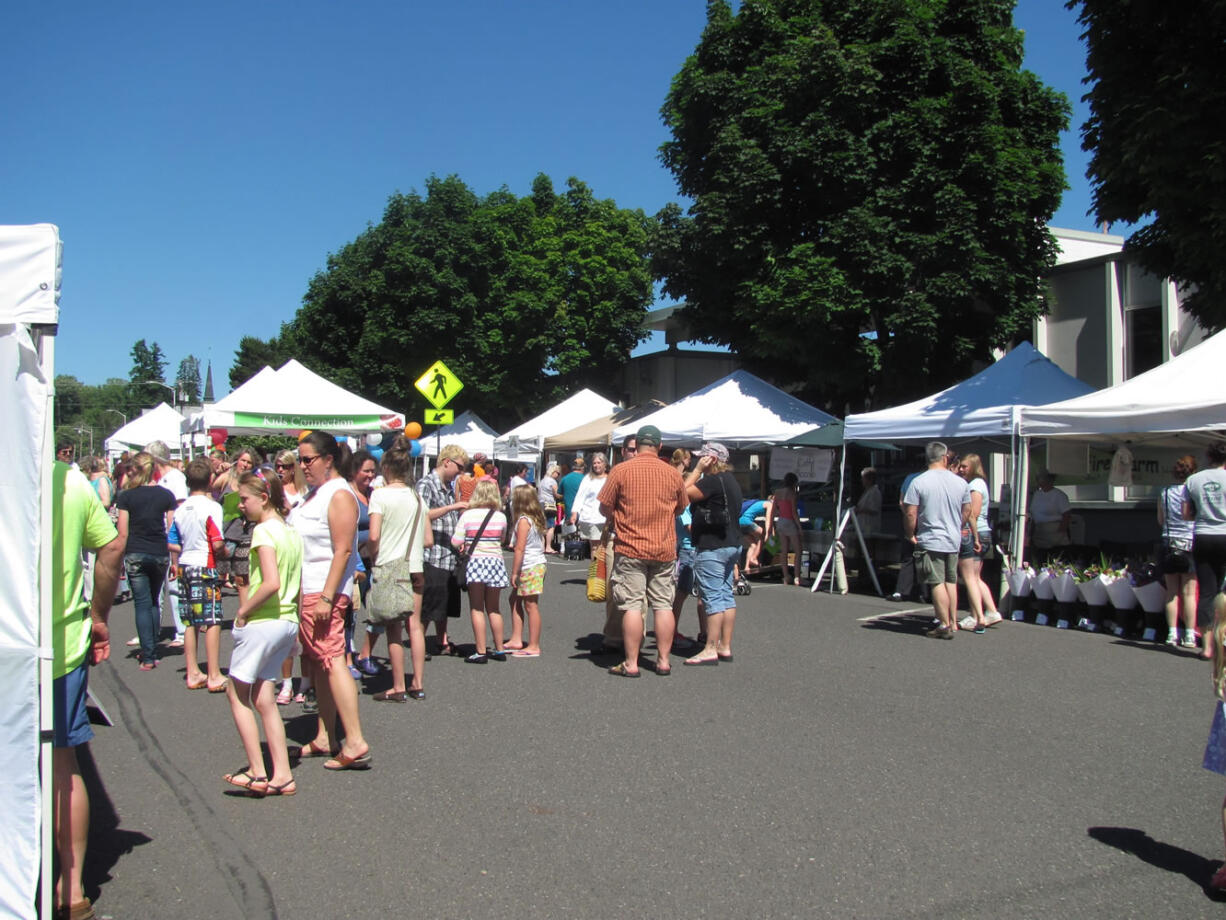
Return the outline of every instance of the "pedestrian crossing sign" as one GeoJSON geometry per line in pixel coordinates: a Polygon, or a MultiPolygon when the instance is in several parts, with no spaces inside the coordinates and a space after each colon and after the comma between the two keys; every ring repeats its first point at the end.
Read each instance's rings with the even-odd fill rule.
{"type": "Polygon", "coordinates": [[[454,423],[454,411],[449,409],[431,409],[424,412],[424,424],[435,426],[442,425],[450,425],[454,423]]]}
{"type": "Polygon", "coordinates": [[[435,409],[440,409],[453,399],[463,387],[463,383],[452,373],[442,361],[436,361],[415,383],[415,387],[435,409]]]}

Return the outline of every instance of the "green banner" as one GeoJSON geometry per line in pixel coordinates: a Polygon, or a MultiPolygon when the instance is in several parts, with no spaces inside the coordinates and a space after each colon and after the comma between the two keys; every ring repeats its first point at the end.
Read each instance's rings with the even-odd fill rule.
{"type": "Polygon", "coordinates": [[[270,414],[235,412],[233,426],[238,428],[303,429],[331,431],[339,430],[375,432],[387,427],[379,415],[345,416],[270,414]]]}

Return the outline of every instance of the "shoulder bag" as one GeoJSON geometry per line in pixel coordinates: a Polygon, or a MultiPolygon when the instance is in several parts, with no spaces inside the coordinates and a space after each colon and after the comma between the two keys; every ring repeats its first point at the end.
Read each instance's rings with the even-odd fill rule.
{"type": "Polygon", "coordinates": [[[410,527],[408,543],[404,557],[385,564],[374,566],[371,571],[371,586],[366,606],[368,618],[374,622],[385,623],[399,619],[414,610],[415,603],[414,594],[424,589],[424,576],[420,573],[410,573],[410,561],[419,524],[423,502],[418,497],[416,510],[410,527]]]}
{"type": "Polygon", "coordinates": [[[457,555],[455,570],[456,581],[462,589],[467,587],[467,564],[472,555],[477,544],[496,509],[490,508],[476,533],[472,538],[457,555]]]}
{"type": "Polygon", "coordinates": [[[692,506],[691,514],[692,518],[692,524],[697,524],[704,530],[714,533],[722,532],[726,537],[726,531],[729,521],[729,510],[727,506],[727,494],[723,479],[724,473],[718,474],[721,491],[723,493],[724,503],[723,507],[717,506],[710,502],[711,495],[705,500],[692,506]]]}

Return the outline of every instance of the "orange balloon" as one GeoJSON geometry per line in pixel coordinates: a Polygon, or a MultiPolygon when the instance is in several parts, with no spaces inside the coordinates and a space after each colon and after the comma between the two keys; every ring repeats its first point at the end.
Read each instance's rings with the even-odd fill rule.
{"type": "Polygon", "coordinates": [[[422,435],[422,427],[419,423],[414,421],[406,424],[404,431],[405,436],[411,440],[416,440],[422,435]]]}

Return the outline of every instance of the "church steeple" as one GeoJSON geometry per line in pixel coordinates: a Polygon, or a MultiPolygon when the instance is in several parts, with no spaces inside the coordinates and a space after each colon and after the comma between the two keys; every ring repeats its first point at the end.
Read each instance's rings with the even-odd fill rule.
{"type": "Polygon", "coordinates": [[[214,402],[214,392],[211,365],[211,358],[207,366],[206,378],[204,388],[203,401],[205,404],[214,402]]]}

